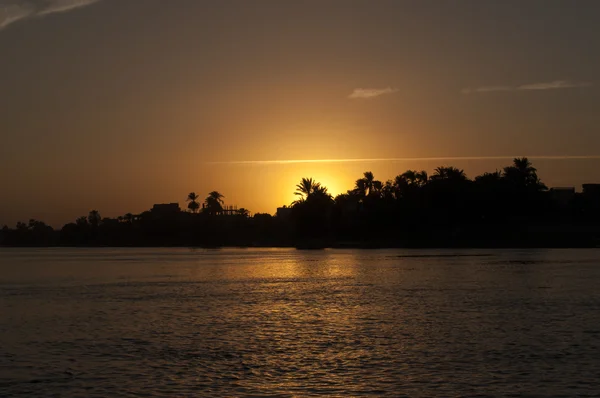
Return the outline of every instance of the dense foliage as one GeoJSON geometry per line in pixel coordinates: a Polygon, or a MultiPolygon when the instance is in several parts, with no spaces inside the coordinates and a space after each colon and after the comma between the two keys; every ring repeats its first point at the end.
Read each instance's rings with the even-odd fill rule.
{"type": "Polygon", "coordinates": [[[526,158],[519,158],[502,170],[484,174],[470,180],[462,170],[452,167],[439,167],[430,176],[424,171],[409,170],[384,183],[377,180],[370,171],[356,181],[354,188],[334,198],[328,193],[327,188],[310,178],[303,178],[296,187],[297,200],[288,207],[279,208],[277,215],[259,214],[250,217],[248,210],[224,211],[223,195],[216,191],[211,192],[201,205],[198,194],[192,192],[187,197],[187,211],[180,211],[177,205],[167,211],[157,208],[138,215],[129,214],[116,218],[102,218],[96,210],[57,231],[42,222],[33,220],[28,223],[19,223],[12,229],[5,227],[0,231],[0,244],[7,246],[294,246],[302,247],[347,246],[372,247],[437,247],[460,246],[486,247],[523,246],[597,246],[600,236],[600,200],[597,193],[585,193],[559,198],[540,181],[536,170],[526,158]]]}

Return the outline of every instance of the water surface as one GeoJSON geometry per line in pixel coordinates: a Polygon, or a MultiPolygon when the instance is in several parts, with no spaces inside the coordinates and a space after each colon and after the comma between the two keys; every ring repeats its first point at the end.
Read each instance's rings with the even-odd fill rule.
{"type": "Polygon", "coordinates": [[[600,396],[600,250],[490,250],[468,251],[438,250],[346,250],[300,251],[285,249],[234,249],[212,250],[166,249],[4,249],[0,251],[0,396],[120,397],[201,396],[212,397],[261,396],[472,396],[477,395],[600,396]]]}

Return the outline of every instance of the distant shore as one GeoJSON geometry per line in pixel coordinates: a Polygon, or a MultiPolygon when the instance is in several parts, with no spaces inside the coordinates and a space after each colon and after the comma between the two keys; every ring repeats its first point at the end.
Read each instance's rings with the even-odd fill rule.
{"type": "Polygon", "coordinates": [[[492,244],[473,244],[475,243],[427,245],[423,244],[417,245],[386,244],[373,242],[338,242],[325,245],[315,244],[262,245],[258,244],[250,245],[187,245],[183,244],[179,245],[175,244],[171,245],[160,244],[154,245],[0,245],[0,249],[9,248],[29,248],[33,249],[38,248],[79,248],[83,249],[90,248],[180,248],[203,249],[237,248],[241,249],[254,248],[287,248],[301,250],[346,249],[380,250],[385,249],[406,249],[410,250],[429,249],[471,249],[475,250],[496,249],[542,249],[563,248],[567,249],[586,248],[600,248],[600,242],[587,242],[556,244],[504,244],[500,243],[492,244]]]}
{"type": "Polygon", "coordinates": [[[179,203],[156,204],[150,209],[139,214],[130,213],[114,218],[102,217],[99,211],[93,210],[56,230],[42,221],[33,219],[19,223],[13,228],[6,226],[0,229],[0,246],[15,247],[292,247],[308,250],[331,248],[592,248],[600,246],[600,184],[584,184],[580,193],[573,187],[549,188],[539,179],[536,169],[527,158],[515,158],[512,164],[493,172],[487,172],[470,179],[463,170],[449,166],[438,166],[430,176],[426,171],[408,170],[385,182],[376,179],[372,172],[367,171],[355,183],[353,189],[333,197],[325,186],[311,178],[302,178],[296,186],[294,203],[278,208],[275,214],[251,213],[248,209],[225,204],[225,196],[217,191],[210,192],[202,202],[198,193],[190,192],[185,199],[188,209],[182,209],[179,203]]]}

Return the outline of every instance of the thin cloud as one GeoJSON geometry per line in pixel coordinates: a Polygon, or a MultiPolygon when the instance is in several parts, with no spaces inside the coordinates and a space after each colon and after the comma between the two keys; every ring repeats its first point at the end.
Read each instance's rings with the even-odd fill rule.
{"type": "Polygon", "coordinates": [[[54,13],[66,12],[74,9],[84,7],[90,5],[99,1],[100,0],[53,0],[47,2],[48,4],[45,8],[40,11],[37,15],[41,16],[54,13]]]}
{"type": "Polygon", "coordinates": [[[38,17],[42,17],[50,14],[66,12],[93,4],[101,0],[0,0],[0,30],[18,21],[38,17]]]}
{"type": "Polygon", "coordinates": [[[390,87],[386,88],[377,89],[375,88],[370,88],[366,89],[360,88],[355,89],[347,98],[354,99],[370,99],[378,97],[383,95],[392,94],[398,91],[390,87]]]}
{"type": "Polygon", "coordinates": [[[589,87],[593,84],[589,82],[576,82],[565,80],[556,80],[556,81],[540,83],[528,84],[517,86],[486,86],[474,88],[466,88],[462,90],[462,94],[485,93],[489,92],[512,91],[512,92],[519,91],[546,90],[565,89],[572,88],[589,87]]]}
{"type": "MultiPolygon", "coordinates": [[[[499,160],[511,160],[515,158],[522,157],[522,155],[516,155],[514,156],[482,156],[460,157],[416,157],[394,158],[358,158],[336,159],[304,159],[282,160],[261,160],[239,161],[228,161],[208,162],[208,164],[253,165],[282,165],[291,164],[314,163],[360,163],[383,162],[436,161],[446,161],[499,160]]],[[[531,159],[544,160],[600,160],[600,155],[550,156],[545,156],[524,156],[531,159]]]]}
{"type": "Polygon", "coordinates": [[[20,20],[28,17],[35,13],[35,8],[29,4],[25,3],[4,3],[0,1],[0,30],[11,24],[20,20]]]}
{"type": "Polygon", "coordinates": [[[571,88],[584,87],[588,87],[592,84],[588,82],[573,82],[561,80],[546,83],[542,83],[523,85],[518,88],[520,90],[541,90],[560,89],[571,88]]]}
{"type": "Polygon", "coordinates": [[[482,86],[484,87],[472,88],[466,88],[462,90],[462,94],[481,93],[493,92],[502,91],[515,91],[515,87],[503,86],[482,86]]]}

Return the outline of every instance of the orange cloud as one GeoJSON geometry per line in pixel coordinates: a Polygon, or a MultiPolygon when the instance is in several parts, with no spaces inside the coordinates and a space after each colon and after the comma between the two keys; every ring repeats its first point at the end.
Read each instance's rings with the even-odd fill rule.
{"type": "Polygon", "coordinates": [[[354,89],[354,91],[347,98],[354,99],[370,99],[378,97],[383,95],[392,94],[398,91],[390,87],[386,88],[379,88],[381,89],[373,88],[366,88],[368,89],[360,88],[354,89]]]}

